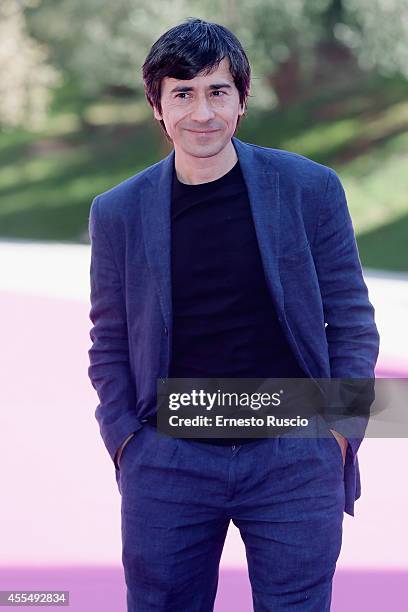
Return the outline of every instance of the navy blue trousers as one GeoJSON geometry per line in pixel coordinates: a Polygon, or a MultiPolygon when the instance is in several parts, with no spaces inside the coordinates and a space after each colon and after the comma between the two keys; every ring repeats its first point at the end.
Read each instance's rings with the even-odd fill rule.
{"type": "Polygon", "coordinates": [[[240,531],[245,547],[255,612],[290,611],[325,612],[330,610],[333,577],[341,547],[344,504],[343,463],[340,445],[331,433],[327,438],[286,436],[267,438],[238,446],[220,446],[166,436],[147,423],[127,444],[122,455],[117,480],[121,497],[122,559],[126,579],[128,612],[212,612],[217,589],[220,559],[230,519],[240,531]]]}

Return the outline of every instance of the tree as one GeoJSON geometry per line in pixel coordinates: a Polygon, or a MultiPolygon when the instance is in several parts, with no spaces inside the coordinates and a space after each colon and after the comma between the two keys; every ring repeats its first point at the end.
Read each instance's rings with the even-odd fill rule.
{"type": "Polygon", "coordinates": [[[218,22],[232,29],[242,42],[251,62],[253,74],[250,107],[270,109],[278,103],[284,104],[300,97],[317,86],[323,87],[326,80],[331,84],[341,83],[341,75],[348,79],[355,72],[375,69],[408,77],[408,0],[273,0],[182,0],[150,2],[143,0],[43,0],[25,11],[31,37],[50,48],[53,66],[78,88],[78,100],[86,101],[94,99],[107,91],[143,95],[141,65],[152,44],[164,31],[191,16],[218,22]]]}
{"type": "Polygon", "coordinates": [[[34,6],[34,0],[3,0],[0,5],[0,124],[4,127],[13,127],[21,125],[31,128],[39,127],[45,119],[50,99],[50,88],[58,82],[58,73],[48,62],[47,48],[36,40],[29,36],[26,25],[24,9],[30,3],[34,6]]]}

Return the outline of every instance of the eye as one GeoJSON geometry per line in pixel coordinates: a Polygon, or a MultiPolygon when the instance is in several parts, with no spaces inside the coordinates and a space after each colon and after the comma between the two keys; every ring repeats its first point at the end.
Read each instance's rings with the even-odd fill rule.
{"type": "MultiPolygon", "coordinates": [[[[181,92],[175,95],[176,98],[183,96],[188,95],[188,92],[181,92]]],[[[225,92],[221,90],[215,90],[211,93],[216,94],[225,94],[225,92]]],[[[220,97],[218,95],[214,97],[220,97]]],[[[186,99],[184,98],[183,98],[181,99],[186,99]]]]}

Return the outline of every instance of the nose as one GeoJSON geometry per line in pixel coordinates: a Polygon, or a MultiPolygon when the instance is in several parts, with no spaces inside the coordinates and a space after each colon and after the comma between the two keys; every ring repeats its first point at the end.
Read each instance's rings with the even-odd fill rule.
{"type": "Polygon", "coordinates": [[[209,120],[213,118],[215,114],[211,107],[211,105],[207,102],[209,101],[205,98],[199,99],[195,102],[193,110],[191,114],[191,119],[200,122],[204,122],[209,120]]]}

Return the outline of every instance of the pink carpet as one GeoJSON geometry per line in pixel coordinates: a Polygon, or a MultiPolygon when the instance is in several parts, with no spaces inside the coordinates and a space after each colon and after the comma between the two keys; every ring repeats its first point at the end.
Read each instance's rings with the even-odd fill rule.
{"type": "MultiPolygon", "coordinates": [[[[0,589],[47,589],[70,590],[71,610],[77,612],[125,612],[125,586],[120,560],[120,500],[110,459],[101,441],[94,416],[97,399],[87,377],[89,338],[88,304],[82,302],[1,292],[2,314],[2,347],[0,358],[1,383],[0,390],[2,443],[0,447],[2,502],[0,529],[0,589]]],[[[401,462],[406,455],[406,440],[368,440],[361,452],[364,495],[356,504],[356,518],[345,517],[344,545],[335,577],[332,612],[406,612],[408,608],[408,542],[406,526],[408,495],[400,485],[397,470],[393,482],[382,473],[380,459],[385,453],[389,461],[401,462]]],[[[215,612],[250,612],[252,608],[249,582],[242,550],[230,539],[222,560],[215,612]]],[[[408,376],[408,371],[404,359],[383,360],[380,355],[377,376],[392,377],[408,376]]]]}
{"type": "MultiPolygon", "coordinates": [[[[24,566],[17,568],[0,568],[0,589],[68,590],[70,598],[69,610],[73,612],[126,612],[126,593],[122,569],[118,567],[48,567],[37,568],[24,566]]],[[[359,571],[337,570],[334,581],[331,612],[406,612],[408,608],[408,571],[359,571]]],[[[246,571],[240,570],[224,570],[220,572],[219,584],[214,612],[249,612],[253,610],[249,583],[246,571]]],[[[49,610],[65,609],[57,606],[48,606],[49,610]]]]}

